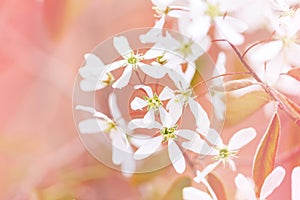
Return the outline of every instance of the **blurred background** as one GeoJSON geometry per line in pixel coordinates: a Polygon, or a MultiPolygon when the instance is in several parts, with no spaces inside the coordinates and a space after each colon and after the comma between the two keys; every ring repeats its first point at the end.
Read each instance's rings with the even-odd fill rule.
{"type": "MultiPolygon", "coordinates": [[[[190,184],[190,180],[183,177],[175,183],[175,189],[169,188],[174,182],[174,170],[170,168],[143,175],[135,175],[130,179],[124,178],[121,173],[106,167],[87,153],[80,141],[73,121],[72,108],[72,91],[77,72],[83,62],[84,54],[91,51],[97,44],[114,34],[134,28],[151,27],[155,21],[150,0],[133,0],[129,1],[105,0],[1,0],[0,5],[0,90],[1,94],[0,103],[1,108],[0,117],[0,199],[25,200],[30,199],[54,199],[109,200],[120,199],[124,200],[147,199],[178,199],[177,195],[181,192],[181,186],[190,184]],[[166,192],[175,195],[173,198],[165,196],[166,192]]],[[[299,144],[299,128],[288,120],[284,120],[285,130],[294,135],[281,144],[281,152],[286,152],[299,144]]],[[[299,162],[299,151],[295,150],[294,154],[285,153],[279,163],[288,169],[299,162]]],[[[265,131],[268,119],[261,119],[256,116],[263,116],[263,110],[248,120],[254,123],[260,135],[265,131]]],[[[253,154],[260,139],[256,139],[252,146],[251,152],[244,152],[245,155],[253,154]]],[[[228,132],[234,133],[238,128],[230,126],[228,132]]],[[[247,167],[243,170],[250,176],[251,168],[247,167]]],[[[289,188],[289,177],[287,177],[285,191],[289,188]]],[[[227,196],[234,195],[229,189],[227,196]]],[[[273,195],[278,197],[280,189],[273,195]]],[[[229,180],[233,185],[233,178],[229,180]]],[[[246,127],[245,123],[240,126],[246,127]]]]}

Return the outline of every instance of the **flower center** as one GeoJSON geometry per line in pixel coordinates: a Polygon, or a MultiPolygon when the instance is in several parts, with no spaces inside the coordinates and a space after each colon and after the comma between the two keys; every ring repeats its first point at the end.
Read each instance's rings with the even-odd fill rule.
{"type": "Polygon", "coordinates": [[[283,43],[284,47],[288,47],[292,44],[296,42],[296,38],[294,37],[290,37],[287,36],[280,38],[283,43]]]}
{"type": "Polygon", "coordinates": [[[230,159],[234,158],[237,152],[238,151],[231,151],[227,149],[229,148],[220,148],[222,149],[217,149],[219,150],[219,154],[213,158],[216,160],[222,160],[223,162],[224,163],[230,159]]]}
{"type": "Polygon", "coordinates": [[[170,139],[176,139],[177,137],[175,134],[175,132],[178,126],[176,125],[174,126],[169,128],[165,127],[161,129],[160,133],[162,134],[164,138],[163,142],[165,142],[169,140],[170,139]]]}
{"type": "Polygon", "coordinates": [[[148,110],[152,109],[156,111],[160,108],[158,107],[161,107],[163,104],[157,95],[158,94],[154,94],[153,97],[153,98],[148,97],[144,97],[145,101],[146,100],[148,104],[148,110]]]}
{"type": "Polygon", "coordinates": [[[128,63],[134,65],[135,63],[136,65],[139,60],[137,56],[133,54],[135,53],[131,52],[130,55],[130,56],[127,60],[128,63]]]}
{"type": "Polygon", "coordinates": [[[207,15],[212,19],[213,19],[218,16],[221,16],[222,14],[222,12],[221,12],[218,4],[214,5],[215,4],[208,4],[207,9],[205,12],[206,16],[207,15]]]}
{"type": "Polygon", "coordinates": [[[192,43],[190,41],[189,43],[185,43],[177,50],[185,57],[190,54],[192,53],[191,47],[192,43]]]}
{"type": "Polygon", "coordinates": [[[175,91],[175,95],[176,94],[178,95],[178,99],[177,99],[174,101],[180,102],[184,102],[182,103],[187,104],[190,97],[191,97],[192,93],[192,89],[188,89],[186,90],[179,90],[175,91]]]}

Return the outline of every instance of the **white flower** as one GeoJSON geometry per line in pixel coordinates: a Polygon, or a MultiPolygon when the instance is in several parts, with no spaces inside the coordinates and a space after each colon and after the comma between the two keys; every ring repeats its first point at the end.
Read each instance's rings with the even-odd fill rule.
{"type": "Polygon", "coordinates": [[[195,199],[204,200],[213,200],[213,198],[207,193],[193,187],[185,187],[183,190],[183,199],[186,200],[197,200],[195,199]]]}
{"type": "Polygon", "coordinates": [[[127,176],[130,176],[135,170],[135,162],[133,159],[133,150],[128,141],[126,135],[127,130],[127,126],[125,121],[122,117],[116,102],[116,96],[112,93],[109,97],[109,105],[110,111],[114,119],[111,119],[106,115],[100,112],[98,112],[92,107],[77,105],[76,109],[88,112],[92,114],[94,118],[92,118],[80,121],[78,125],[79,131],[83,134],[90,134],[102,132],[108,134],[112,142],[112,159],[113,163],[117,165],[121,165],[122,173],[127,176]]]}
{"type": "Polygon", "coordinates": [[[203,142],[199,135],[194,135],[199,139],[192,141],[186,142],[182,144],[183,147],[201,155],[209,155],[214,156],[214,160],[216,160],[216,166],[222,162],[224,166],[227,162],[233,171],[237,169],[233,160],[240,149],[246,145],[253,140],[256,136],[256,131],[252,128],[246,128],[236,132],[231,138],[227,146],[224,144],[222,139],[216,130],[210,128],[206,133],[202,133],[207,141],[208,142],[203,142]]]}
{"type": "Polygon", "coordinates": [[[248,59],[250,60],[251,64],[256,72],[264,82],[271,86],[273,86],[285,93],[292,94],[298,94],[300,91],[299,87],[295,87],[295,85],[300,86],[299,82],[288,76],[283,76],[280,74],[285,73],[294,67],[300,65],[300,60],[297,58],[300,53],[300,46],[299,35],[298,33],[300,29],[300,10],[297,10],[289,21],[283,22],[278,18],[274,17],[273,22],[272,20],[273,29],[275,29],[275,33],[272,41],[264,43],[257,45],[250,50],[248,55],[248,59]]]}
{"type": "Polygon", "coordinates": [[[187,15],[188,8],[183,6],[180,6],[172,5],[175,0],[162,0],[164,1],[158,0],[152,0],[152,2],[154,6],[152,7],[153,9],[156,13],[156,17],[161,18],[155,22],[155,24],[151,30],[145,34],[140,36],[140,38],[141,42],[146,43],[153,43],[157,41],[161,36],[162,34],[162,30],[164,26],[165,22],[167,16],[178,18],[187,15]]]}
{"type": "Polygon", "coordinates": [[[237,188],[236,199],[239,200],[258,200],[256,199],[262,200],[266,199],[282,182],[284,178],[285,174],[285,169],[279,166],[274,169],[266,178],[262,186],[259,196],[259,198],[256,197],[255,190],[255,185],[252,179],[247,178],[243,175],[242,174],[238,174],[235,179],[235,183],[237,188]]]}
{"type": "Polygon", "coordinates": [[[167,143],[168,147],[169,158],[177,173],[183,173],[186,167],[185,160],[181,151],[176,142],[177,137],[179,136],[183,137],[187,137],[186,134],[189,135],[190,130],[178,130],[177,131],[178,127],[170,115],[164,109],[160,116],[162,123],[159,128],[160,129],[159,131],[160,135],[147,140],[143,145],[138,148],[134,155],[134,159],[139,160],[145,159],[154,153],[161,147],[162,143],[167,143]]]}
{"type": "Polygon", "coordinates": [[[299,200],[300,198],[300,193],[299,189],[300,181],[300,167],[298,166],[293,169],[291,178],[292,184],[291,183],[292,187],[292,200],[299,200]]]}
{"type": "Polygon", "coordinates": [[[80,86],[83,91],[88,91],[86,92],[98,90],[110,85],[114,82],[115,79],[113,75],[108,71],[105,72],[105,66],[103,63],[96,55],[92,54],[85,54],[85,58],[86,62],[84,66],[83,67],[79,69],[79,73],[84,79],[80,81],[80,86]]]}
{"type": "Polygon", "coordinates": [[[205,177],[218,165],[215,163],[213,164],[211,164],[205,167],[201,173],[198,169],[196,172],[196,176],[193,180],[197,183],[202,183],[206,186],[208,190],[210,195],[207,194],[207,193],[193,187],[187,187],[183,189],[183,195],[184,199],[189,200],[200,199],[217,200],[216,194],[215,193],[212,188],[208,182],[205,177]]]}
{"type": "MultiPolygon", "coordinates": [[[[167,108],[173,119],[176,121],[181,117],[183,110],[184,107],[189,106],[190,109],[195,119],[197,127],[201,128],[202,127],[209,126],[210,122],[208,116],[206,112],[202,107],[195,99],[196,97],[193,96],[193,91],[189,83],[189,82],[186,81],[184,77],[175,72],[169,72],[169,75],[178,89],[174,91],[172,97],[168,103],[167,108]]],[[[210,127],[206,127],[207,130],[210,127]]]]}
{"type": "Polygon", "coordinates": [[[135,110],[140,110],[145,107],[147,106],[147,110],[148,110],[144,117],[144,124],[152,124],[155,120],[155,114],[160,114],[160,116],[166,112],[167,111],[164,111],[162,100],[163,101],[170,99],[172,94],[172,90],[170,88],[166,87],[162,90],[162,92],[158,95],[152,91],[151,87],[144,85],[137,85],[133,88],[137,89],[141,89],[145,91],[147,95],[148,96],[144,96],[144,100],[139,97],[135,97],[131,103],[130,104],[132,109],[135,110]]]}
{"type": "Polygon", "coordinates": [[[150,76],[155,76],[157,68],[152,68],[146,64],[142,63],[143,57],[142,55],[137,53],[135,54],[133,50],[131,48],[126,37],[122,36],[118,37],[114,37],[113,42],[113,44],[116,49],[123,59],[121,60],[116,61],[107,66],[107,71],[112,71],[120,68],[121,67],[125,67],[125,68],[120,78],[113,83],[111,87],[121,89],[126,86],[129,82],[133,71],[138,71],[136,70],[140,69],[146,74],[150,76]],[[154,72],[154,75],[150,74],[154,72]]]}
{"type": "Polygon", "coordinates": [[[241,6],[241,2],[236,0],[208,0],[206,1],[190,0],[190,15],[189,19],[184,19],[189,21],[184,29],[192,35],[192,38],[202,38],[207,35],[210,28],[214,22],[216,26],[215,38],[219,39],[224,38],[230,41],[232,44],[237,45],[244,43],[244,38],[242,34],[247,28],[246,24],[240,20],[230,16],[230,13],[236,11],[241,6]]]}

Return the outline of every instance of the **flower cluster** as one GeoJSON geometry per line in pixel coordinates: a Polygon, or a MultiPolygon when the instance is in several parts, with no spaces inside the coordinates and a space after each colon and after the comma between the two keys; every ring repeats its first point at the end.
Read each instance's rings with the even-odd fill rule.
{"type": "MultiPolygon", "coordinates": [[[[158,19],[150,30],[139,37],[140,42],[150,44],[150,49],[138,51],[132,48],[125,36],[117,36],[113,38],[113,46],[119,54],[119,58],[110,63],[104,64],[100,58],[91,53],[85,55],[85,65],[78,71],[81,77],[80,88],[86,92],[94,92],[98,90],[104,90],[109,93],[108,101],[109,113],[96,111],[92,106],[77,105],[76,109],[90,113],[93,117],[79,122],[78,127],[81,134],[95,133],[108,135],[112,145],[112,160],[114,164],[121,165],[122,171],[125,175],[131,175],[137,168],[137,161],[143,160],[160,151],[163,147],[167,147],[169,159],[177,173],[183,173],[186,169],[186,160],[191,158],[187,154],[192,152],[199,156],[206,156],[210,158],[211,163],[203,167],[202,171],[195,169],[196,175],[194,181],[205,186],[208,191],[203,191],[191,186],[183,189],[183,199],[211,199],[216,200],[217,196],[206,178],[211,173],[222,163],[224,168],[227,164],[234,171],[238,170],[234,160],[238,158],[239,150],[252,141],[257,135],[255,129],[250,127],[239,130],[233,135],[227,144],[223,142],[221,131],[216,129],[212,119],[224,120],[226,107],[224,91],[237,98],[255,91],[266,91],[280,107],[299,123],[300,117],[300,108],[282,94],[300,96],[300,76],[290,76],[290,72],[300,66],[300,43],[299,39],[300,21],[300,3],[296,1],[274,0],[245,1],[231,0],[189,0],[185,1],[167,0],[152,0],[155,15],[158,19]],[[213,68],[209,69],[210,79],[193,83],[196,76],[200,74],[198,67],[201,59],[205,52],[209,52],[214,42],[219,44],[216,48],[220,50],[213,68]],[[230,73],[225,66],[227,57],[232,57],[228,50],[229,46],[233,49],[249,72],[230,73]],[[131,119],[124,119],[119,108],[118,97],[113,91],[121,91],[128,88],[132,89],[132,96],[128,99],[129,103],[128,109],[131,119]],[[196,90],[197,85],[209,82],[208,96],[213,108],[213,117],[207,114],[207,110],[199,99],[199,95],[196,90]],[[247,78],[223,83],[225,76],[240,74],[247,74],[247,78]],[[163,29],[169,21],[176,22],[175,28],[180,34],[174,34],[170,31],[163,29]],[[246,36],[261,30],[263,36],[268,35],[263,39],[254,37],[250,43],[246,36]],[[238,45],[245,49],[243,55],[236,49],[238,45]]],[[[262,184],[259,189],[251,178],[247,178],[240,173],[235,177],[236,189],[236,199],[265,199],[282,183],[286,171],[281,167],[274,168],[274,163],[270,163],[269,168],[270,173],[265,176],[262,184]]],[[[299,175],[299,167],[294,169],[292,176],[293,200],[300,197],[295,189],[299,175]]]]}

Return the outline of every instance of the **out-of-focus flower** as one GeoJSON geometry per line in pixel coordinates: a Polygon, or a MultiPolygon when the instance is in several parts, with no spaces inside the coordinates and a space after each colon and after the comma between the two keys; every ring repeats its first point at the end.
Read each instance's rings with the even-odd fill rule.
{"type": "Polygon", "coordinates": [[[147,110],[148,110],[143,119],[145,124],[152,124],[155,120],[155,114],[160,114],[160,116],[167,112],[163,109],[163,101],[167,100],[172,98],[172,91],[169,87],[165,87],[159,95],[158,95],[152,91],[151,87],[144,85],[137,85],[133,88],[137,89],[141,89],[145,91],[147,95],[142,99],[136,96],[130,104],[132,109],[135,110],[141,109],[147,106],[147,110]]]}
{"type": "Polygon", "coordinates": [[[84,66],[83,67],[79,69],[79,73],[84,79],[80,81],[80,86],[83,91],[87,91],[88,92],[102,89],[103,88],[110,85],[114,82],[115,78],[114,77],[109,71],[105,71],[105,67],[106,67],[104,64],[96,55],[92,54],[86,54],[85,57],[86,62],[84,66]]]}
{"type": "Polygon", "coordinates": [[[186,200],[193,200],[197,199],[206,200],[213,200],[213,198],[207,193],[193,187],[185,187],[183,190],[183,199],[186,200]]]}
{"type": "Polygon", "coordinates": [[[261,191],[258,198],[257,196],[256,198],[255,190],[255,186],[253,180],[249,178],[247,178],[243,175],[242,174],[238,174],[235,179],[235,183],[237,188],[236,199],[239,200],[256,200],[258,199],[263,200],[267,198],[282,182],[284,178],[285,174],[285,169],[279,166],[274,169],[266,178],[262,186],[261,191]]]}
{"type": "Polygon", "coordinates": [[[248,55],[248,57],[257,74],[261,77],[264,82],[272,86],[274,86],[286,93],[294,95],[299,94],[300,90],[295,88],[300,88],[294,86],[296,85],[300,86],[300,83],[295,80],[291,77],[282,74],[286,73],[294,67],[300,66],[300,62],[298,58],[297,58],[300,53],[300,47],[298,35],[300,28],[299,22],[300,18],[300,10],[298,10],[291,16],[288,17],[291,19],[284,22],[278,17],[273,17],[272,23],[275,33],[272,41],[270,42],[259,44],[252,48],[248,55]]]}
{"type": "Polygon", "coordinates": [[[236,45],[242,44],[244,42],[244,38],[242,34],[247,28],[246,24],[240,20],[229,15],[232,12],[237,11],[241,4],[239,1],[229,0],[212,0],[204,1],[190,0],[190,14],[189,18],[182,18],[179,20],[184,20],[189,23],[184,23],[188,26],[183,27],[187,33],[186,29],[188,29],[189,35],[193,38],[203,38],[207,35],[210,28],[214,22],[216,26],[215,38],[221,39],[225,38],[233,44],[236,45]]]}
{"type": "Polygon", "coordinates": [[[185,187],[183,190],[183,195],[184,199],[191,200],[198,199],[217,200],[215,193],[212,188],[208,182],[205,177],[212,171],[214,170],[217,165],[216,162],[205,167],[202,172],[198,170],[196,172],[196,176],[193,180],[197,183],[203,183],[207,188],[210,194],[209,196],[207,193],[193,187],[185,187]]]}
{"type": "Polygon", "coordinates": [[[98,112],[92,107],[77,105],[76,109],[88,112],[93,114],[94,118],[87,119],[79,122],[78,126],[80,133],[85,134],[101,133],[105,133],[109,134],[109,136],[112,142],[112,159],[113,163],[117,165],[121,165],[123,175],[130,176],[134,172],[136,167],[133,158],[133,150],[128,141],[126,136],[127,126],[124,120],[121,116],[116,100],[116,96],[112,93],[109,97],[109,106],[111,114],[114,119],[110,119],[108,116],[100,112],[98,112]]]}
{"type": "Polygon", "coordinates": [[[163,0],[165,1],[157,0],[152,0],[152,2],[154,6],[152,7],[153,9],[156,13],[156,17],[160,18],[159,20],[155,22],[155,24],[152,29],[145,34],[140,36],[140,38],[141,42],[146,43],[155,43],[160,38],[162,34],[162,30],[164,26],[166,19],[167,16],[178,18],[187,15],[188,7],[173,5],[173,4],[175,0],[163,0]]]}
{"type": "Polygon", "coordinates": [[[300,193],[299,189],[300,181],[300,167],[298,166],[293,169],[291,178],[292,184],[291,183],[292,189],[292,200],[296,200],[300,199],[300,193]]]}

